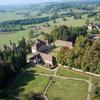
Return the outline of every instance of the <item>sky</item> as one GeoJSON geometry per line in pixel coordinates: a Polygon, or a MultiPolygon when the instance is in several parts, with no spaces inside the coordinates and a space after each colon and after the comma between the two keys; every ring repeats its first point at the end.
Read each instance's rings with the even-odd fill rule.
{"type": "MultiPolygon", "coordinates": [[[[61,1],[59,0],[0,0],[0,5],[6,5],[19,4],[27,4],[40,3],[48,2],[57,1],[61,1]]],[[[62,1],[63,1],[64,0],[62,0],[62,1]]]]}
{"type": "MultiPolygon", "coordinates": [[[[90,0],[0,0],[0,5],[10,5],[23,4],[33,4],[40,3],[49,2],[62,1],[92,1],[90,0]]],[[[94,0],[94,1],[95,1],[96,0],[94,0]]],[[[100,0],[98,0],[98,1],[99,1],[100,0]]]]}

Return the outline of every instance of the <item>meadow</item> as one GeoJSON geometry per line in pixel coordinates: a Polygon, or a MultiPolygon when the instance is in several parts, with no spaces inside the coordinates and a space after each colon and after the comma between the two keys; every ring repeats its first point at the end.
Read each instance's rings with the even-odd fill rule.
{"type": "Polygon", "coordinates": [[[9,40],[12,40],[10,41],[17,43],[20,39],[21,41],[22,37],[26,38],[26,40],[30,37],[28,36],[29,34],[29,30],[23,30],[25,31],[12,32],[10,32],[0,33],[0,48],[2,48],[5,43],[6,45],[9,44],[9,40]]]}
{"type": "MultiPolygon", "coordinates": [[[[12,83],[11,81],[6,88],[5,88],[8,95],[6,98],[6,100],[10,100],[16,98],[14,97],[18,97],[22,100],[27,100],[27,97],[32,95],[35,94],[44,93],[42,92],[46,89],[48,82],[49,84],[50,79],[50,75],[51,75],[53,71],[48,69],[41,66],[27,66],[24,72],[21,72],[12,79],[12,83]],[[46,75],[42,75],[42,74],[46,74],[46,75]],[[46,76],[47,74],[49,76],[46,76]]],[[[85,100],[87,99],[88,89],[88,83],[84,81],[80,80],[77,80],[77,77],[79,79],[87,80],[88,81],[89,76],[86,75],[81,73],[76,72],[66,69],[62,67],[59,67],[56,75],[59,76],[65,77],[66,78],[55,77],[53,77],[53,79],[46,93],[47,93],[48,99],[51,100],[81,100],[85,100]],[[69,78],[68,80],[66,77],[70,77],[69,78]],[[71,78],[76,78],[76,79],[70,79],[71,78]]],[[[91,77],[92,79],[93,87],[95,86],[96,82],[100,82],[100,79],[99,79],[95,77],[91,77]]],[[[100,96],[95,96],[95,94],[91,94],[93,95],[93,100],[99,100],[100,98],[100,96]]]]}
{"type": "Polygon", "coordinates": [[[52,83],[48,91],[47,92],[47,93],[49,100],[86,100],[87,98],[88,84],[84,82],[80,81],[71,80],[59,79],[54,79],[55,82],[52,83]]]}
{"type": "MultiPolygon", "coordinates": [[[[87,17],[87,15],[83,15],[82,18],[83,19],[75,19],[72,17],[66,17],[66,22],[65,20],[64,22],[62,18],[58,18],[56,19],[56,23],[53,22],[53,20],[50,21],[37,24],[25,25],[22,26],[28,30],[20,31],[16,32],[18,31],[11,32],[3,32],[1,33],[0,31],[0,48],[2,48],[4,44],[8,44],[9,42],[10,39],[12,42],[18,42],[18,40],[19,40],[23,37],[25,37],[27,39],[29,38],[28,33],[29,35],[29,31],[28,27],[35,26],[39,27],[40,25],[40,27],[47,24],[47,23],[51,26],[47,27],[46,27],[40,30],[37,30],[37,33],[40,33],[42,31],[46,33],[50,33],[55,26],[63,25],[67,25],[68,27],[72,26],[73,27],[77,27],[85,25],[87,17]]],[[[5,12],[0,12],[0,21],[15,20],[21,19],[25,19],[27,17],[23,15],[24,14],[16,15],[16,13],[24,12],[23,13],[26,11],[22,10],[16,10],[13,12],[9,12],[11,11],[5,12]]],[[[30,13],[32,13],[32,14],[34,18],[37,17],[37,18],[39,17],[52,16],[53,13],[43,13],[41,16],[37,16],[37,14],[35,10],[33,14],[31,10],[30,13]]],[[[95,20],[94,19],[94,17],[92,17],[88,19],[91,21],[95,20]]],[[[37,38],[33,38],[33,40],[39,38],[40,38],[42,37],[38,35],[38,36],[37,38]]],[[[81,12],[78,10],[74,9],[74,12],[81,12]]],[[[67,11],[62,11],[62,13],[65,13],[69,11],[67,11]]],[[[61,13],[60,11],[59,14],[61,13]]]]}
{"type": "Polygon", "coordinates": [[[26,69],[26,71],[22,72],[19,73],[13,80],[11,84],[6,87],[7,92],[9,96],[5,99],[9,100],[14,99],[10,97],[12,97],[19,96],[21,100],[25,100],[26,96],[31,95],[29,94],[33,94],[42,93],[43,92],[46,86],[49,81],[49,77],[39,76],[41,75],[36,75],[36,73],[41,73],[45,72],[43,73],[49,73],[50,75],[50,71],[37,67],[33,68],[35,67],[30,67],[32,68],[28,67],[30,68],[26,69]]]}
{"type": "Polygon", "coordinates": [[[23,15],[16,15],[16,12],[0,12],[0,22],[5,21],[13,20],[24,19],[26,17],[23,15]]]}
{"type": "MultiPolygon", "coordinates": [[[[51,75],[51,71],[49,70],[44,69],[46,68],[40,67],[36,66],[38,67],[27,67],[25,71],[23,72],[21,72],[16,76],[15,77],[12,81],[12,83],[8,84],[8,86],[6,88],[8,96],[9,97],[6,97],[7,100],[12,99],[14,99],[11,97],[20,97],[21,100],[26,100],[26,97],[31,95],[32,94],[43,93],[43,92],[47,85],[50,79],[50,77],[48,76],[44,76],[36,74],[39,73],[44,74],[51,75]]],[[[88,85],[86,82],[76,80],[64,79],[57,78],[53,78],[53,80],[47,92],[47,97],[48,95],[49,100],[55,100],[55,99],[59,100],[63,100],[67,99],[70,100],[74,100],[75,96],[77,100],[86,100],[87,97],[88,85]],[[82,95],[80,95],[75,91],[77,91],[82,95]]]]}
{"type": "Polygon", "coordinates": [[[68,77],[77,78],[89,80],[89,77],[87,75],[73,71],[62,67],[60,67],[57,72],[57,75],[60,76],[68,77]]]}

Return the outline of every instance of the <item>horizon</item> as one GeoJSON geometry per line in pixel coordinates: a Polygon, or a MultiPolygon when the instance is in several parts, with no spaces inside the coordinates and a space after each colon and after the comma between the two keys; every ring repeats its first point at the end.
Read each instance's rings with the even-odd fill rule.
{"type": "MultiPolygon", "coordinates": [[[[18,0],[0,0],[0,4],[1,6],[4,5],[20,5],[33,4],[37,4],[49,2],[82,2],[95,1],[93,0],[20,0],[22,1],[18,0]]],[[[98,1],[100,0],[95,0],[98,1]]]]}
{"type": "MultiPolygon", "coordinates": [[[[18,0],[0,0],[0,5],[16,5],[29,4],[38,4],[48,2],[56,2],[61,0],[20,0],[22,1],[18,0]]],[[[62,0],[62,1],[63,1],[64,0],[62,0]]]]}

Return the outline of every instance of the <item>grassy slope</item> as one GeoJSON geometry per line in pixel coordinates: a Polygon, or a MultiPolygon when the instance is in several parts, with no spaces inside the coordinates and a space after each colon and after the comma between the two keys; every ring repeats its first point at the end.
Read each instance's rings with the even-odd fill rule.
{"type": "Polygon", "coordinates": [[[47,93],[49,98],[49,100],[86,100],[87,96],[87,94],[88,84],[84,82],[80,81],[70,80],[59,79],[55,79],[55,83],[52,83],[47,93]]]}
{"type": "Polygon", "coordinates": [[[83,74],[72,71],[68,69],[66,69],[62,67],[61,66],[58,70],[57,75],[61,76],[70,77],[83,79],[87,79],[88,81],[89,77],[83,74]]]}
{"type": "MultiPolygon", "coordinates": [[[[32,70],[28,71],[26,71],[19,74],[18,74],[12,82],[7,89],[7,91],[9,95],[20,96],[20,98],[24,98],[23,97],[23,95],[26,95],[27,93],[27,95],[31,93],[42,93],[47,84],[49,80],[49,77],[47,77],[36,75],[35,77],[34,73],[36,73],[32,70]]],[[[24,99],[20,99],[22,100],[24,99]]]]}
{"type": "Polygon", "coordinates": [[[47,74],[51,74],[52,72],[43,68],[42,68],[35,66],[37,67],[32,67],[26,70],[32,70],[36,72],[34,73],[38,73],[47,74]]]}

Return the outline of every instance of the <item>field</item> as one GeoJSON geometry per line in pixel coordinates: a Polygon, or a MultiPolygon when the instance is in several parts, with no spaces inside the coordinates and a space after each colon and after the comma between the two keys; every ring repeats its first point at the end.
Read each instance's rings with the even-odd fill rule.
{"type": "MultiPolygon", "coordinates": [[[[53,30],[51,29],[54,29],[55,26],[63,25],[67,25],[69,27],[73,26],[71,27],[77,27],[85,25],[87,19],[87,15],[85,15],[81,18],[83,19],[75,19],[72,17],[66,17],[66,21],[62,21],[64,20],[62,18],[58,18],[56,19],[56,23],[53,22],[53,20],[46,22],[38,24],[35,25],[38,26],[42,26],[47,24],[47,22],[50,26],[51,27],[47,27],[43,29],[38,31],[38,32],[43,31],[47,33],[49,33],[53,30]]],[[[94,17],[89,18],[90,21],[93,21],[94,19],[94,17]]],[[[34,24],[32,25],[25,25],[24,27],[34,26],[34,24]]]]}
{"type": "MultiPolygon", "coordinates": [[[[25,100],[26,96],[33,94],[39,93],[43,93],[43,92],[47,85],[50,79],[50,78],[51,77],[47,76],[41,74],[51,75],[52,74],[52,70],[51,72],[48,68],[38,67],[29,67],[29,68],[27,67],[24,72],[20,72],[12,81],[11,84],[7,85],[9,86],[7,87],[6,88],[8,95],[9,96],[5,98],[8,99],[6,100],[13,99],[12,97],[18,97],[22,100],[25,100]],[[37,74],[40,73],[40,75],[37,74]]],[[[65,99],[72,100],[86,100],[87,97],[88,85],[86,82],[77,80],[64,79],[58,78],[54,78],[47,92],[47,93],[49,100],[56,100],[54,99],[61,100],[67,100],[65,99]],[[80,95],[75,91],[77,91],[82,95],[80,95]],[[76,97],[76,99],[73,98],[76,97]]],[[[59,73],[59,70],[58,71],[59,73]]]]}
{"type": "Polygon", "coordinates": [[[27,70],[24,72],[19,73],[9,86],[7,88],[7,93],[10,94],[8,98],[7,98],[8,100],[11,95],[14,96],[18,96],[22,99],[20,100],[24,100],[23,97],[24,99],[25,95],[30,95],[31,93],[35,94],[33,93],[42,93],[44,90],[49,80],[49,77],[46,77],[38,75],[33,75],[36,73],[43,73],[43,70],[44,70],[45,74],[47,71],[47,73],[51,73],[47,70],[45,70],[40,68],[36,67],[37,68],[32,68],[30,69],[29,67],[29,70],[27,70]]]}
{"type": "Polygon", "coordinates": [[[49,100],[86,100],[87,96],[87,92],[88,84],[84,82],[80,81],[70,80],[59,79],[55,79],[55,82],[51,84],[51,85],[48,91],[47,92],[47,93],[49,100]]]}
{"type": "MultiPolygon", "coordinates": [[[[49,100],[87,100],[88,88],[89,75],[88,77],[87,75],[80,73],[76,72],[66,69],[62,67],[59,67],[57,70],[56,74],[55,74],[57,77],[54,76],[52,81],[49,87],[46,92],[47,96],[49,100]],[[63,77],[65,78],[60,78],[63,77]],[[82,80],[77,80],[80,79],[82,80]]],[[[26,67],[24,72],[20,72],[12,81],[13,82],[10,82],[6,88],[8,96],[7,98],[6,96],[6,100],[15,99],[13,98],[18,97],[22,100],[27,100],[27,96],[30,96],[34,94],[43,93],[47,86],[50,81],[50,75],[53,75],[55,71],[56,70],[51,70],[47,68],[40,66],[33,66],[35,67],[30,66],[28,67],[26,67]]],[[[91,77],[92,79],[93,87],[95,87],[95,84],[98,82],[100,82],[100,79],[99,79],[95,77],[91,77]]],[[[93,98],[93,100],[99,100],[100,98],[100,96],[95,96],[95,94],[92,94],[93,98]]]]}
{"type": "MultiPolygon", "coordinates": [[[[72,19],[74,18],[72,17],[66,17],[66,21],[63,21],[62,18],[58,18],[56,21],[56,23],[53,23],[53,21],[49,21],[48,23],[50,26],[51,27],[47,27],[40,30],[37,30],[36,34],[41,32],[42,31],[46,33],[50,33],[54,28],[56,26],[62,25],[66,25],[70,27],[71,26],[76,27],[80,26],[85,25],[85,22],[87,18],[86,16],[83,16],[83,18],[79,20],[72,19]]],[[[12,42],[18,42],[18,40],[19,40],[23,37],[25,37],[27,40],[29,37],[28,32],[29,34],[29,29],[27,29],[27,30],[15,32],[4,32],[0,33],[0,47],[3,47],[4,44],[8,44],[9,42],[10,39],[12,42]]],[[[47,24],[47,22],[44,23],[36,24],[36,26],[40,26],[40,27],[47,24]]],[[[34,24],[30,25],[25,25],[22,27],[28,28],[30,26],[34,26],[34,24]]],[[[37,38],[33,38],[33,40],[37,40],[35,39],[40,38],[42,37],[38,35],[38,37],[37,38]]],[[[91,21],[95,20],[93,19],[95,18],[90,18],[91,21]]]]}
{"type": "Polygon", "coordinates": [[[16,15],[16,12],[0,12],[0,22],[5,21],[13,20],[24,19],[25,18],[24,15],[16,15]]]}
{"type": "Polygon", "coordinates": [[[60,67],[57,72],[57,75],[60,76],[68,77],[77,78],[89,80],[89,77],[81,73],[78,73],[74,71],[72,71],[68,69],[61,67],[60,67]]]}
{"type": "Polygon", "coordinates": [[[48,74],[52,74],[52,71],[49,69],[44,67],[34,66],[35,67],[31,67],[26,70],[30,71],[34,71],[36,73],[48,74]]]}
{"type": "Polygon", "coordinates": [[[28,37],[29,30],[25,30],[25,31],[12,32],[4,33],[0,33],[0,47],[3,47],[4,44],[8,44],[9,42],[10,39],[12,42],[19,42],[17,41],[22,39],[22,37],[25,37],[27,40],[29,36],[28,37]]]}

